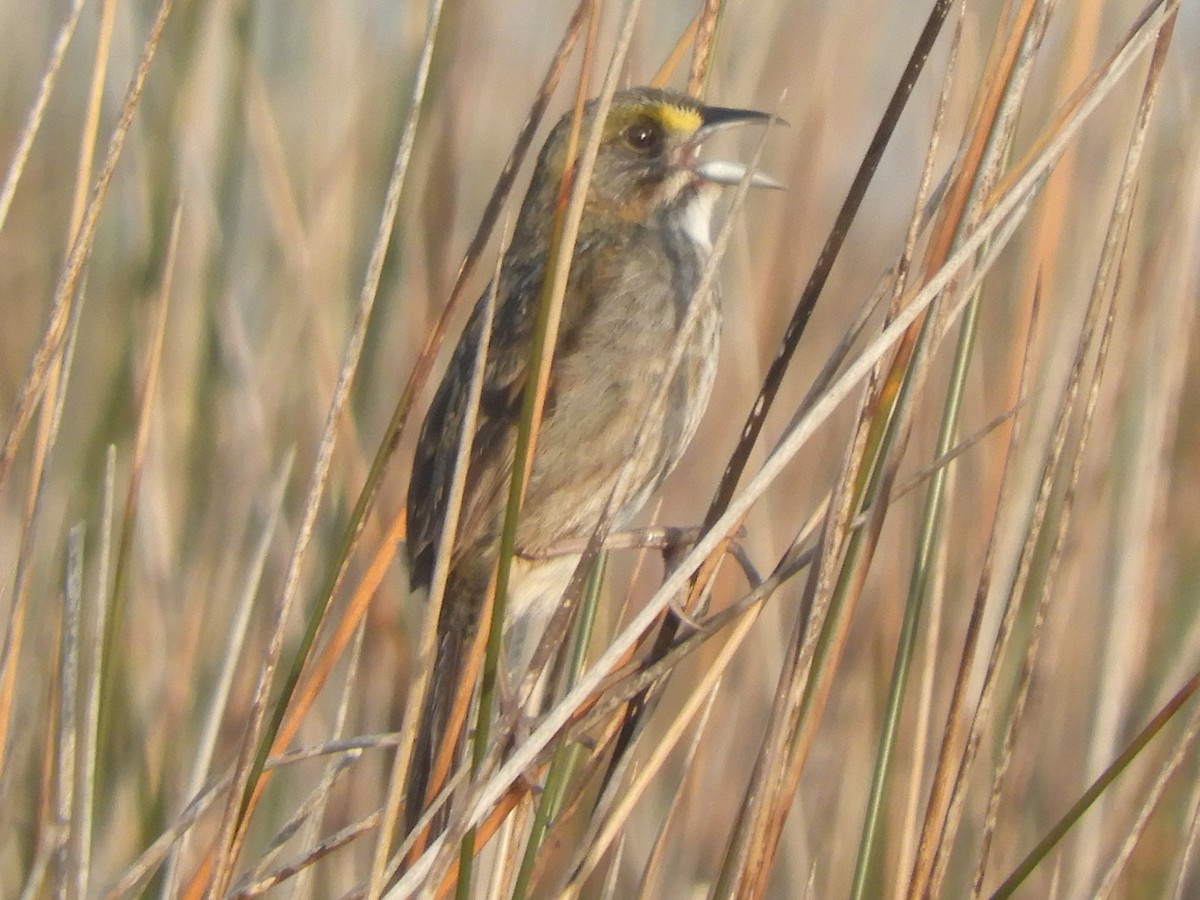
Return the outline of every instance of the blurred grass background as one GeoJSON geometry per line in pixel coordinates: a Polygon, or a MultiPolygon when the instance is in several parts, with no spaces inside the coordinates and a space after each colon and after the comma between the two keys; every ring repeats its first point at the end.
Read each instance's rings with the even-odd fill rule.
{"type": "MultiPolygon", "coordinates": [[[[61,639],[68,528],[84,524],[85,640],[97,597],[113,590],[101,564],[106,453],[115,449],[116,528],[131,527],[112,670],[114,694],[101,735],[87,894],[102,895],[191,800],[197,749],[223,664],[236,662],[210,772],[233,762],[284,576],[408,103],[428,12],[422,4],[175,2],[103,207],[86,267],[57,439],[38,483],[33,422],[0,489],[0,618],[13,697],[0,772],[0,897],[51,892],[61,639]],[[180,231],[136,505],[124,506],[176,209],[180,231]],[[266,556],[242,648],[230,643],[264,535],[266,556]]],[[[1049,613],[1033,693],[1000,813],[988,884],[1015,865],[1200,662],[1195,610],[1200,588],[1200,363],[1195,352],[1200,200],[1200,14],[1185,1],[1149,131],[1117,297],[1113,344],[1049,613]]],[[[659,522],[699,523],[804,282],[926,13],[925,3],[730,3],[723,17],[707,96],[713,103],[777,110],[791,125],[770,133],[762,167],[789,185],[786,194],[752,196],[740,213],[723,272],[727,319],[718,388],[697,441],[665,491],[659,522]]],[[[993,430],[953,463],[942,559],[921,641],[923,699],[907,702],[872,895],[889,896],[911,868],[910,777],[924,796],[990,528],[1000,521],[1001,567],[1011,564],[1096,269],[1146,67],[1141,59],[1084,127],[988,278],[959,434],[970,435],[1008,410],[1022,358],[1030,296],[1041,291],[1011,492],[998,507],[1008,427],[993,430]]],[[[571,11],[564,3],[466,1],[446,6],[435,47],[430,84],[372,321],[298,593],[305,612],[325,580],[399,393],[429,331],[571,11]]],[[[773,869],[770,896],[842,897],[849,889],[921,514],[921,489],[893,503],[773,869]]],[[[69,252],[103,11],[114,17],[96,144],[103,153],[155,10],[151,3],[86,4],[0,232],[0,428],[6,432],[69,252]]],[[[679,778],[689,776],[655,897],[707,896],[756,755],[803,587],[791,581],[774,595],[725,678],[696,758],[667,768],[627,825],[614,896],[632,896],[679,778]]],[[[854,226],[753,460],[774,444],[822,363],[902,248],[949,52],[951,27],[939,42],[854,226]]],[[[1189,750],[1118,883],[1119,896],[1154,897],[1200,889],[1184,863],[1198,801],[1196,754],[1175,729],[1149,750],[1030,880],[1027,896],[1088,896],[1132,823],[1155,770],[1177,743],[1189,750]]],[[[397,561],[370,606],[356,681],[340,669],[303,724],[296,745],[320,744],[334,733],[369,736],[398,728],[419,616],[397,561]]],[[[1058,3],[1020,110],[1013,155],[1020,156],[1070,90],[1113,48],[1139,5],[1058,3]]],[[[766,573],[836,480],[856,412],[848,402],[825,424],[746,521],[745,549],[766,573]]],[[[1,2],[0,163],[8,170],[69,4],[1,2]]],[[[1001,14],[1000,2],[969,4],[934,174],[940,179],[954,158],[1001,14]]],[[[317,833],[329,834],[378,808],[391,766],[389,749],[367,750],[332,792],[317,833]]],[[[696,10],[684,2],[643,8],[626,68],[626,84],[647,83],[696,10]]],[[[289,765],[264,794],[241,865],[250,866],[321,775],[319,762],[289,765]]],[[[951,352],[941,347],[917,412],[899,482],[931,465],[951,352]]],[[[321,859],[305,889],[332,897],[366,883],[373,842],[366,837],[321,859]]],[[[403,500],[415,428],[407,429],[362,540],[374,549],[403,500]]],[[[984,774],[969,806],[944,896],[966,895],[987,794],[984,774]]],[[[185,884],[217,822],[203,818],[179,867],[185,884]]],[[[711,661],[715,646],[684,662],[662,709],[711,661]]],[[[610,3],[601,15],[600,60],[605,60],[621,15],[610,3]]],[[[721,607],[745,589],[726,571],[713,602],[721,607]]],[[[619,599],[628,562],[615,556],[608,591],[619,599]]],[[[661,575],[653,565],[633,587],[635,606],[661,575]]],[[[999,746],[999,726],[984,735],[985,769],[999,746]]],[[[289,646],[298,641],[306,614],[288,621],[289,646]]],[[[569,87],[552,101],[550,121],[568,107],[569,87]]],[[[728,149],[748,156],[752,137],[728,149]]],[[[176,888],[159,872],[154,890],[176,888]]]]}

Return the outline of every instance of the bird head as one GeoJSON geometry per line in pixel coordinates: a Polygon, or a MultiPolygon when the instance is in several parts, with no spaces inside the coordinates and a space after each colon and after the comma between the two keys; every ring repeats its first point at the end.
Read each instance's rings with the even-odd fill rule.
{"type": "MultiPolygon", "coordinates": [[[[681,93],[651,88],[638,88],[615,93],[601,133],[601,139],[585,202],[582,228],[603,227],[614,221],[653,223],[659,215],[675,215],[698,243],[707,244],[710,213],[720,186],[739,184],[749,168],[743,163],[727,160],[702,160],[701,145],[716,132],[735,125],[776,121],[772,115],[757,111],[709,106],[681,93]]],[[[541,152],[521,216],[522,224],[543,230],[552,216],[566,162],[571,116],[568,112],[552,130],[541,152]]],[[[597,100],[586,103],[580,132],[582,141],[588,136],[597,112],[597,100]]],[[[750,174],[750,186],[779,188],[783,185],[757,170],[750,174]]]]}

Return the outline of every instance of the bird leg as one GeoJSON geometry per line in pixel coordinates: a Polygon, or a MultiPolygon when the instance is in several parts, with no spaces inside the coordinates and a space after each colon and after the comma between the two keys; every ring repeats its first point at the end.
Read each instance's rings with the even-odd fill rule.
{"type": "MultiPolygon", "coordinates": [[[[666,571],[671,571],[685,552],[694,546],[701,534],[701,528],[694,526],[687,527],[657,525],[611,533],[605,538],[603,547],[607,550],[642,549],[657,549],[661,551],[666,571]]],[[[747,534],[743,525],[726,545],[725,550],[739,565],[751,588],[757,587],[763,581],[739,540],[747,534]]],[[[541,552],[528,552],[521,554],[528,559],[546,559],[583,553],[588,548],[589,538],[567,538],[557,542],[541,552]]],[[[690,627],[700,631],[701,625],[695,615],[684,609],[680,603],[672,601],[669,607],[679,619],[690,627]]]]}
{"type": "MultiPolygon", "coordinates": [[[[667,550],[676,546],[691,546],[699,535],[699,529],[695,527],[650,526],[643,528],[610,533],[605,539],[602,546],[606,550],[645,549],[667,550]]],[[[526,551],[522,555],[530,559],[547,559],[584,553],[588,548],[590,537],[561,539],[542,551],[526,551]]]]}
{"type": "MultiPolygon", "coordinates": [[[[629,529],[609,534],[602,545],[605,550],[656,549],[661,550],[668,572],[684,552],[694,546],[702,533],[698,526],[673,526],[657,525],[636,529],[629,529]]],[[[743,525],[726,546],[726,552],[738,563],[751,587],[757,587],[763,580],[747,554],[741,540],[747,533],[743,525]]],[[[568,538],[557,542],[542,552],[529,552],[522,554],[530,559],[545,559],[582,553],[588,546],[588,538],[568,538]]]]}

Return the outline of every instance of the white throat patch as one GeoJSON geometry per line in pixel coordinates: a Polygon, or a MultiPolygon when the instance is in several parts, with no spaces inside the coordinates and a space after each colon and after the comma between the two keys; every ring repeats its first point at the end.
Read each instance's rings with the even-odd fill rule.
{"type": "Polygon", "coordinates": [[[717,194],[715,190],[701,188],[686,205],[683,213],[682,230],[698,247],[705,251],[712,251],[711,227],[713,211],[717,194]]]}

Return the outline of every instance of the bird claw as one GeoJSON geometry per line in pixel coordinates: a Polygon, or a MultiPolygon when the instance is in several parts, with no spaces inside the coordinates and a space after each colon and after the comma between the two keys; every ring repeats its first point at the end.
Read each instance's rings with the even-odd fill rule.
{"type": "Polygon", "coordinates": [[[694,616],[686,610],[678,597],[675,597],[669,603],[669,607],[672,613],[683,623],[696,631],[702,631],[704,626],[702,620],[694,616]]]}

